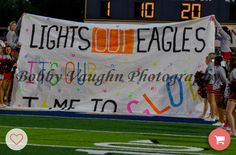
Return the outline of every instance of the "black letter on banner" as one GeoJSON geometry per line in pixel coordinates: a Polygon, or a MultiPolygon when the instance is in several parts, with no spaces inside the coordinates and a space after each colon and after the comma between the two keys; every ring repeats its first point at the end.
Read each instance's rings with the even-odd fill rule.
{"type": "Polygon", "coordinates": [[[105,106],[106,104],[110,102],[111,103],[114,105],[114,111],[112,112],[116,112],[117,110],[117,105],[115,101],[113,100],[107,100],[104,104],[102,108],[102,111],[100,112],[104,112],[105,106]]]}
{"type": "Polygon", "coordinates": [[[137,37],[138,43],[137,47],[138,45],[137,49],[137,52],[148,52],[144,50],[145,51],[141,51],[140,48],[140,43],[143,39],[143,41],[147,39],[143,38],[140,38],[140,36],[141,30],[151,30],[148,28],[144,28],[142,29],[137,29],[137,34],[138,32],[137,37]]]}
{"type": "Polygon", "coordinates": [[[104,101],[101,99],[91,99],[91,101],[95,101],[94,112],[97,110],[98,101],[104,101]]]}
{"type": "Polygon", "coordinates": [[[195,50],[196,52],[201,53],[204,49],[206,45],[205,40],[203,38],[199,38],[199,36],[198,31],[203,30],[203,31],[207,30],[203,27],[199,28],[196,30],[196,39],[201,42],[203,43],[203,45],[202,49],[198,50],[196,47],[195,50]]]}
{"type": "Polygon", "coordinates": [[[55,98],[54,108],[58,107],[61,108],[63,109],[62,110],[67,107],[67,99],[62,102],[64,103],[60,104],[60,102],[56,99],[55,98]],[[63,106],[64,104],[64,107],[63,106]],[[63,108],[62,108],[62,107],[63,107],[63,108]]]}
{"type": "Polygon", "coordinates": [[[38,46],[37,45],[33,45],[34,36],[35,32],[35,24],[33,24],[32,27],[31,40],[30,44],[30,48],[37,48],[38,46]]]}
{"type": "Polygon", "coordinates": [[[79,34],[80,39],[86,42],[87,42],[88,46],[87,44],[87,47],[82,48],[79,44],[79,49],[82,50],[87,50],[90,46],[90,41],[89,40],[84,38],[81,34],[82,29],[90,30],[89,29],[88,27],[80,27],[78,31],[78,36],[79,34]]]}
{"type": "Polygon", "coordinates": [[[165,41],[165,37],[166,29],[170,29],[171,31],[172,32],[173,32],[173,28],[169,26],[165,27],[164,27],[163,31],[162,42],[162,48],[165,52],[169,52],[171,48],[172,44],[170,41],[167,41],[167,44],[169,44],[169,48],[167,49],[165,49],[165,43],[164,45],[165,41]]]}
{"type": "Polygon", "coordinates": [[[52,49],[55,47],[55,40],[50,40],[50,43],[52,43],[52,45],[53,46],[49,47],[49,40],[51,29],[53,28],[57,29],[55,30],[58,31],[58,26],[54,25],[52,26],[48,29],[47,38],[47,48],[51,50],[52,49]]]}
{"type": "Polygon", "coordinates": [[[173,51],[174,53],[181,52],[180,48],[179,50],[177,49],[175,48],[177,48],[176,45],[177,40],[176,39],[177,35],[178,27],[175,27],[174,37],[173,42],[173,51]]]}
{"type": "Polygon", "coordinates": [[[72,29],[72,35],[71,42],[71,46],[69,47],[73,47],[74,43],[75,31],[76,28],[77,30],[78,26],[70,26],[70,29],[72,29]]]}
{"type": "Polygon", "coordinates": [[[74,109],[73,104],[73,102],[80,102],[80,100],[76,99],[71,99],[70,104],[70,105],[67,110],[74,109]]]}
{"type": "Polygon", "coordinates": [[[186,35],[186,31],[188,30],[192,30],[192,27],[185,27],[183,33],[183,41],[182,48],[182,52],[190,52],[190,49],[185,49],[185,41],[188,41],[190,39],[185,37],[186,35]]]}
{"type": "Polygon", "coordinates": [[[28,107],[31,107],[31,101],[34,100],[38,100],[40,98],[36,97],[23,97],[23,99],[28,99],[28,107]]]}
{"type": "Polygon", "coordinates": [[[41,25],[42,29],[41,41],[39,49],[44,49],[43,45],[44,41],[44,38],[45,28],[49,26],[47,25],[41,25]]]}
{"type": "Polygon", "coordinates": [[[149,52],[151,47],[154,40],[156,40],[158,51],[162,50],[160,48],[159,36],[158,29],[155,27],[154,26],[151,39],[149,43],[148,52],[149,52]]]}
{"type": "Polygon", "coordinates": [[[63,26],[60,26],[60,28],[57,40],[57,48],[61,47],[60,46],[60,44],[61,38],[65,38],[64,44],[64,48],[66,48],[67,42],[68,37],[69,29],[70,28],[66,27],[66,34],[63,35],[62,33],[63,31],[63,26]]]}

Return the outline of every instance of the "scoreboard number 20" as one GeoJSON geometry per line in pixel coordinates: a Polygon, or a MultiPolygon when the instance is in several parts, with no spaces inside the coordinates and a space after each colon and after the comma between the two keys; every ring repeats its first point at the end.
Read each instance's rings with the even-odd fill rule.
{"type": "Polygon", "coordinates": [[[202,8],[201,4],[197,3],[182,3],[181,6],[181,19],[187,20],[190,19],[196,19],[201,17],[201,12],[202,8]]]}

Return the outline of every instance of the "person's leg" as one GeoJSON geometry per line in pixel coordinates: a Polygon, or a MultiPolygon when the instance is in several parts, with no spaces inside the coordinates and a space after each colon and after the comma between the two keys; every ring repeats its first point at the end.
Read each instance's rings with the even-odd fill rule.
{"type": "Polygon", "coordinates": [[[235,128],[235,132],[236,130],[236,108],[233,113],[234,120],[235,128]]]}
{"type": "Polygon", "coordinates": [[[236,102],[235,102],[231,100],[229,100],[227,104],[227,106],[226,111],[229,124],[231,128],[232,133],[235,134],[236,134],[235,125],[235,120],[233,116],[233,112],[235,108],[236,102]]]}
{"type": "Polygon", "coordinates": [[[218,112],[219,120],[221,123],[224,123],[224,119],[225,121],[224,116],[224,110],[222,109],[224,102],[223,104],[224,100],[224,97],[221,95],[215,95],[215,99],[218,112]]]}
{"type": "Polygon", "coordinates": [[[203,119],[205,117],[208,110],[208,102],[207,98],[204,98],[204,107],[202,117],[203,119]]]}
{"type": "Polygon", "coordinates": [[[216,102],[215,93],[214,96],[212,100],[213,104],[215,107],[215,117],[218,118],[219,118],[219,114],[218,107],[216,102]]]}
{"type": "Polygon", "coordinates": [[[3,82],[2,86],[3,84],[3,96],[4,104],[6,102],[7,98],[6,94],[7,96],[7,91],[9,83],[9,80],[8,79],[4,79],[3,82]]]}
{"type": "Polygon", "coordinates": [[[225,120],[223,128],[227,130],[231,129],[230,128],[228,119],[226,109],[228,101],[223,101],[227,103],[223,103],[225,104],[224,107],[223,111],[224,113],[224,118],[225,120]]]}
{"type": "Polygon", "coordinates": [[[205,117],[208,110],[208,103],[207,98],[204,98],[204,105],[203,114],[205,117]]]}
{"type": "Polygon", "coordinates": [[[10,84],[8,92],[8,98],[9,100],[8,101],[10,105],[11,99],[13,88],[13,77],[10,81],[10,84]]]}
{"type": "Polygon", "coordinates": [[[219,121],[223,124],[225,121],[224,113],[224,109],[220,108],[218,109],[219,113],[219,121]]]}
{"type": "Polygon", "coordinates": [[[4,101],[2,100],[4,100],[4,96],[3,85],[3,80],[0,80],[0,105],[2,105],[4,101]]]}
{"type": "Polygon", "coordinates": [[[10,81],[12,80],[8,80],[7,84],[6,93],[6,95],[5,93],[7,103],[11,102],[10,101],[11,85],[12,82],[10,81]]]}
{"type": "Polygon", "coordinates": [[[207,93],[207,98],[210,104],[211,112],[211,118],[217,117],[216,116],[216,106],[214,93],[207,93]]]}
{"type": "Polygon", "coordinates": [[[210,101],[210,93],[207,93],[207,101],[209,102],[210,108],[210,116],[214,115],[213,114],[213,110],[212,103],[210,101]]]}

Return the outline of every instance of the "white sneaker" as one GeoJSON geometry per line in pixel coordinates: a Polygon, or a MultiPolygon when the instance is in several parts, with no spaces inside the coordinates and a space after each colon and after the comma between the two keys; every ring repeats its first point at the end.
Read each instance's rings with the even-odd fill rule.
{"type": "Polygon", "coordinates": [[[217,119],[215,115],[213,118],[211,117],[204,119],[206,121],[216,121],[217,119]]]}
{"type": "Polygon", "coordinates": [[[222,126],[225,124],[223,122],[222,124],[219,120],[218,122],[211,124],[214,126],[219,126],[217,127],[222,126]]]}

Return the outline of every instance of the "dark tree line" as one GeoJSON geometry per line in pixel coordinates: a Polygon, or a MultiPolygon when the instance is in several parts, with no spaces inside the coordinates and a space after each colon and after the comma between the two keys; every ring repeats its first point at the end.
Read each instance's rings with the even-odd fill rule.
{"type": "Polygon", "coordinates": [[[39,15],[46,16],[63,19],[78,21],[83,21],[84,13],[84,1],[86,0],[0,0],[0,26],[4,26],[4,27],[8,26],[9,22],[13,21],[13,20],[17,21],[21,16],[24,12],[27,13],[37,14],[39,15]]]}

